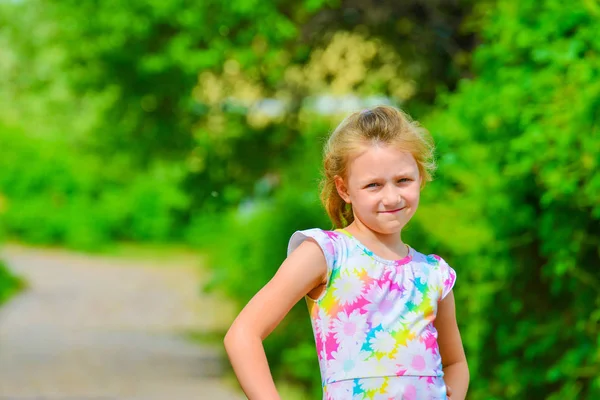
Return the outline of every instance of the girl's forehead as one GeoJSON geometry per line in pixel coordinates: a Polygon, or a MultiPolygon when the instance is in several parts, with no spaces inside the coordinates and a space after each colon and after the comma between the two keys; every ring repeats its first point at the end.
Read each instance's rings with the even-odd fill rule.
{"type": "Polygon", "coordinates": [[[418,170],[417,163],[412,153],[396,146],[386,145],[374,145],[370,146],[366,146],[360,149],[348,159],[347,170],[347,178],[367,179],[371,178],[413,173],[418,170]]]}
{"type": "Polygon", "coordinates": [[[416,160],[412,153],[398,146],[386,145],[372,145],[370,146],[363,146],[350,156],[347,161],[349,167],[353,164],[361,164],[368,165],[372,164],[376,165],[383,164],[389,164],[416,165],[416,160]]]}

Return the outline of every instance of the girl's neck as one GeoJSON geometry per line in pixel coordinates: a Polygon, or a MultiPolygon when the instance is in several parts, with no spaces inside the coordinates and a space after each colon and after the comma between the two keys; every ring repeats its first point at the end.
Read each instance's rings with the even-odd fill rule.
{"type": "Polygon", "coordinates": [[[391,252],[398,256],[405,256],[407,251],[407,246],[402,240],[401,235],[401,231],[388,234],[384,234],[373,231],[358,220],[356,220],[345,228],[346,231],[371,248],[375,251],[379,249],[391,252]]]}

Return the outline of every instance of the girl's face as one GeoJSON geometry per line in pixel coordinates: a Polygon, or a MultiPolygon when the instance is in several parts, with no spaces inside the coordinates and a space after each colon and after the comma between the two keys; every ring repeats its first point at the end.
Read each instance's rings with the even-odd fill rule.
{"type": "Polygon", "coordinates": [[[420,197],[421,179],[416,161],[410,153],[403,151],[395,146],[383,145],[368,145],[363,152],[349,161],[346,180],[336,176],[336,185],[341,197],[347,202],[351,204],[355,218],[374,232],[381,234],[392,234],[400,232],[414,214],[418,206],[420,197]]]}

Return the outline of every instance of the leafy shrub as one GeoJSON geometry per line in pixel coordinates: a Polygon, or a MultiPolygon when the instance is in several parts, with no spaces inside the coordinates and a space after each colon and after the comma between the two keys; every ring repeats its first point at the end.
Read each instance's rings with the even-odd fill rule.
{"type": "Polygon", "coordinates": [[[19,291],[24,286],[24,282],[20,279],[9,272],[5,265],[0,260],[0,305],[7,301],[10,297],[19,291]]]}
{"type": "Polygon", "coordinates": [[[131,169],[126,159],[116,157],[110,160],[106,160],[74,150],[64,143],[31,137],[5,129],[0,129],[0,139],[5,143],[0,149],[0,188],[4,201],[4,212],[1,224],[7,232],[32,243],[64,243],[72,247],[84,249],[96,249],[116,239],[128,239],[152,241],[171,239],[176,236],[179,213],[188,206],[188,198],[180,188],[185,172],[181,165],[158,163],[142,171],[131,169]]]}
{"type": "Polygon", "coordinates": [[[436,219],[420,213],[428,234],[446,248],[451,259],[456,260],[463,280],[456,284],[466,289],[457,292],[457,303],[473,376],[470,399],[564,399],[597,399],[600,395],[600,353],[598,345],[599,296],[600,285],[598,244],[600,240],[600,143],[598,132],[600,93],[600,49],[597,39],[599,9],[588,4],[566,4],[553,0],[519,2],[501,1],[493,8],[488,8],[481,29],[485,42],[474,54],[476,79],[462,81],[457,92],[439,100],[441,112],[430,117],[427,124],[437,136],[441,156],[439,198],[430,208],[436,219]]]}

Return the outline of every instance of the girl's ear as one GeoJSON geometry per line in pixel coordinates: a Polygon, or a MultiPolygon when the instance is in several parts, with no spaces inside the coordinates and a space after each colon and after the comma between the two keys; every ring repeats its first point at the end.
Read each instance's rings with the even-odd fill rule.
{"type": "Polygon", "coordinates": [[[347,187],[344,181],[340,176],[336,175],[334,178],[335,185],[338,193],[340,196],[346,203],[351,204],[350,195],[349,197],[347,187]]]}

